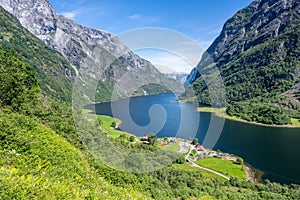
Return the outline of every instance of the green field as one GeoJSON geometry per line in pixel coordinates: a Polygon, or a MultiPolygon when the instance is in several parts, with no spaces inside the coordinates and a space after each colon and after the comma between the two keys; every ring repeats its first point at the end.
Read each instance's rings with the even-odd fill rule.
{"type": "Polygon", "coordinates": [[[163,148],[163,149],[175,152],[178,152],[180,149],[179,145],[176,141],[176,143],[171,143],[164,147],[163,148]]]}
{"type": "Polygon", "coordinates": [[[129,134],[129,133],[118,130],[114,129],[116,128],[111,127],[112,123],[115,122],[115,123],[118,127],[121,123],[121,120],[108,116],[103,115],[89,114],[91,111],[92,110],[83,109],[82,112],[87,115],[88,118],[97,118],[99,123],[100,123],[101,127],[107,134],[113,138],[118,138],[122,135],[125,134],[129,134]]]}
{"type": "Polygon", "coordinates": [[[117,125],[121,123],[122,122],[118,119],[113,118],[108,116],[98,115],[97,114],[97,118],[101,121],[101,127],[106,131],[108,135],[114,138],[119,138],[120,136],[121,135],[125,133],[125,132],[117,130],[112,127],[111,126],[114,121],[117,125]]]}
{"type": "Polygon", "coordinates": [[[89,154],[76,148],[63,137],[30,116],[26,116],[18,113],[5,113],[5,111],[0,109],[0,136],[6,140],[0,140],[0,199],[72,199],[76,200],[83,199],[114,199],[149,199],[133,189],[127,189],[122,187],[118,187],[103,179],[98,171],[93,168],[91,160],[87,159],[89,154]]]}
{"type": "Polygon", "coordinates": [[[231,116],[227,114],[226,113],[226,108],[220,108],[204,107],[200,107],[196,110],[199,112],[204,112],[215,113],[217,116],[222,117],[229,119],[236,120],[243,120],[235,116],[231,116]]]}
{"type": "MultiPolygon", "coordinates": [[[[201,166],[209,168],[222,173],[229,176],[232,176],[245,179],[246,177],[246,173],[244,169],[243,170],[241,165],[234,164],[233,162],[216,158],[208,158],[197,161],[199,162],[196,163],[201,166]]],[[[101,121],[101,127],[106,131],[108,135],[114,138],[118,138],[123,134],[129,134],[127,133],[122,131],[116,130],[110,126],[115,121],[117,125],[118,124],[122,122],[118,119],[113,118],[108,116],[98,115],[97,114],[97,118],[101,121]]],[[[198,171],[202,173],[205,177],[213,179],[219,177],[219,176],[201,169],[193,167],[190,164],[186,163],[187,164],[179,165],[175,165],[175,169],[176,168],[183,170],[194,171],[198,171]]],[[[180,148],[178,144],[178,142],[175,142],[161,148],[174,152],[178,152],[180,148]]],[[[163,138],[159,138],[158,140],[163,140],[163,138]]]]}
{"type": "Polygon", "coordinates": [[[198,172],[202,174],[205,178],[211,179],[215,179],[218,178],[224,180],[222,179],[226,180],[224,178],[217,175],[208,171],[195,167],[191,166],[191,164],[190,163],[187,163],[183,164],[173,164],[173,167],[176,169],[178,169],[186,171],[198,172]]]}
{"type": "Polygon", "coordinates": [[[204,159],[198,160],[196,163],[201,166],[223,173],[223,174],[231,177],[235,177],[239,178],[246,179],[246,172],[245,170],[241,165],[233,163],[232,161],[219,159],[220,158],[206,158],[204,159]]]}
{"type": "Polygon", "coordinates": [[[299,119],[292,118],[291,121],[293,126],[295,126],[300,127],[300,123],[299,119]]]}

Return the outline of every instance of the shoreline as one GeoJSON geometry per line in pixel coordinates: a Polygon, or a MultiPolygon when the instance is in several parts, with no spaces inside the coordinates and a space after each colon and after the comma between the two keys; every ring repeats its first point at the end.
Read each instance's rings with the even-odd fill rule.
{"type": "MultiPolygon", "coordinates": [[[[262,172],[257,169],[253,167],[249,164],[245,162],[241,165],[243,165],[246,175],[245,179],[248,180],[252,181],[256,183],[261,183],[262,181],[261,176],[260,174],[264,172],[262,172]]],[[[222,159],[234,162],[236,162],[238,158],[240,158],[244,159],[241,157],[231,153],[221,152],[223,154],[228,154],[223,156],[222,156],[218,159],[222,159]]],[[[216,152],[215,150],[209,149],[207,150],[211,151],[216,152]]]]}
{"type": "Polygon", "coordinates": [[[264,172],[261,171],[253,167],[247,163],[244,164],[247,176],[247,180],[250,180],[256,183],[262,183],[263,181],[262,177],[264,173],[264,172]]]}
{"type": "MultiPolygon", "coordinates": [[[[182,138],[174,137],[168,137],[168,139],[174,139],[174,138],[178,141],[182,141],[178,143],[178,144],[180,148],[179,152],[184,154],[185,156],[186,154],[186,160],[191,163],[193,167],[197,167],[197,165],[206,170],[210,171],[215,174],[222,174],[223,178],[228,179],[229,181],[230,177],[236,177],[234,176],[229,176],[225,173],[221,171],[219,171],[213,168],[207,167],[197,164],[197,161],[202,159],[209,158],[214,158],[222,160],[230,161],[231,162],[236,163],[239,158],[241,158],[240,156],[233,154],[206,148],[204,147],[202,152],[201,153],[197,153],[195,158],[195,153],[191,158],[190,154],[192,150],[196,150],[196,146],[191,144],[192,140],[186,140],[182,138]]],[[[241,179],[252,181],[256,183],[260,183],[262,182],[261,175],[263,172],[253,167],[249,164],[245,162],[243,162],[242,167],[243,165],[243,170],[245,173],[245,177],[241,179]]]]}
{"type": "Polygon", "coordinates": [[[276,125],[266,124],[255,122],[248,121],[240,118],[238,118],[235,116],[230,116],[226,114],[224,108],[219,108],[203,107],[199,107],[195,110],[198,112],[203,113],[211,113],[218,117],[220,117],[228,120],[240,122],[254,125],[267,127],[280,128],[300,128],[300,126],[288,125],[276,125]]]}
{"type": "MultiPolygon", "coordinates": [[[[159,95],[173,94],[177,94],[176,93],[172,93],[166,92],[167,93],[152,94],[136,95],[125,97],[121,97],[116,99],[112,99],[107,101],[99,102],[92,102],[86,105],[89,105],[94,104],[92,105],[106,103],[114,102],[127,99],[130,98],[134,98],[145,97],[159,95]]],[[[179,92],[178,94],[180,94],[179,92]]]]}
{"type": "MultiPolygon", "coordinates": [[[[254,125],[267,127],[280,128],[300,128],[300,123],[299,121],[299,125],[288,125],[290,124],[285,125],[267,124],[260,123],[258,122],[248,121],[243,119],[236,116],[231,116],[227,114],[226,113],[226,108],[214,108],[207,106],[202,106],[204,107],[200,107],[196,108],[196,112],[205,113],[211,113],[217,116],[218,117],[230,120],[254,125]]],[[[93,105],[98,104],[104,103],[113,102],[128,98],[134,98],[159,95],[171,94],[169,93],[162,93],[158,94],[155,94],[139,95],[128,97],[124,97],[119,99],[111,100],[113,101],[101,102],[92,102],[93,105]]],[[[177,99],[176,101],[179,103],[185,103],[196,104],[183,100],[181,100],[177,99]]],[[[295,120],[299,120],[297,119],[291,118],[291,121],[295,120]]],[[[91,110],[89,109],[85,107],[85,109],[91,110]]]]}
{"type": "MultiPolygon", "coordinates": [[[[261,181],[260,178],[257,177],[257,170],[246,163],[242,164],[244,165],[246,174],[246,180],[250,180],[256,183],[258,183],[261,181]]],[[[122,124],[122,120],[115,118],[114,118],[110,116],[105,116],[111,118],[112,120],[116,122],[116,126],[114,128],[112,127],[108,127],[114,130],[119,131],[118,129],[121,124],[122,124]]],[[[177,141],[185,141],[185,139],[176,137],[166,137],[170,140],[174,139],[177,141]]],[[[92,110],[85,109],[84,112],[85,114],[99,116],[104,116],[106,115],[102,115],[92,114],[88,112],[92,110]]],[[[223,152],[221,152],[226,154],[230,157],[234,157],[235,159],[236,160],[239,156],[236,155],[223,152]]],[[[165,137],[160,137],[157,139],[163,140],[164,138],[165,137]]],[[[131,135],[130,133],[121,131],[126,134],[131,135]]],[[[215,152],[216,151],[209,149],[205,149],[207,150],[215,152]]],[[[137,138],[141,138],[141,137],[134,135],[137,138]]],[[[192,141],[186,141],[191,145],[190,142],[192,141]]],[[[232,160],[227,158],[226,160],[232,160]]],[[[224,159],[226,156],[224,158],[220,158],[220,159],[224,159]]],[[[179,151],[178,151],[179,153],[181,152],[179,151]]],[[[179,143],[178,145],[180,146],[179,143]]]]}

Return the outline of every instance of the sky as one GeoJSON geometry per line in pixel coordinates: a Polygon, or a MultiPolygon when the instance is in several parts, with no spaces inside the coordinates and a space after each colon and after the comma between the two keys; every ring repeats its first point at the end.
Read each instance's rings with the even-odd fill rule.
{"type": "MultiPolygon", "coordinates": [[[[49,0],[52,4],[58,13],[72,19],[82,25],[94,28],[102,29],[117,35],[126,31],[148,27],[158,27],[173,30],[195,41],[201,48],[206,49],[220,33],[224,23],[239,10],[250,4],[252,0],[159,0],[76,0],[49,0]]],[[[168,72],[183,72],[188,73],[195,66],[192,66],[194,62],[189,62],[181,56],[176,55],[172,52],[154,48],[152,49],[145,49],[133,50],[140,56],[147,59],[157,66],[163,71],[168,72]]],[[[195,56],[198,56],[200,61],[201,56],[200,52],[195,52],[195,56]]]]}

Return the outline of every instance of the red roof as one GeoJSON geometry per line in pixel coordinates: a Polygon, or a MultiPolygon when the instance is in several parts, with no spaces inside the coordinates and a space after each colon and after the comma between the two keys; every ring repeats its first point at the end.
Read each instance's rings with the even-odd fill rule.
{"type": "Polygon", "coordinates": [[[203,150],[204,150],[204,147],[202,145],[198,145],[197,144],[196,149],[203,150]]]}

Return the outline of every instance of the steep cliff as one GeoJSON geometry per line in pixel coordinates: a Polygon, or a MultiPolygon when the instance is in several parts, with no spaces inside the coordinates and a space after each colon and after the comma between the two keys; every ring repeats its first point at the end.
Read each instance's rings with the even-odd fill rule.
{"type": "Polygon", "coordinates": [[[60,53],[55,50],[50,48],[40,40],[23,27],[22,26],[15,17],[10,14],[1,7],[0,8],[0,15],[1,19],[0,24],[0,46],[4,49],[17,51],[22,57],[26,63],[35,68],[35,70],[39,79],[39,84],[42,89],[44,94],[65,101],[71,101],[72,91],[72,83],[74,80],[75,72],[69,62],[60,53]]]}
{"type": "MultiPolygon", "coordinates": [[[[114,89],[119,96],[130,96],[138,89],[137,86],[149,85],[154,83],[160,85],[165,88],[165,91],[172,90],[177,92],[182,91],[182,87],[175,81],[168,79],[163,75],[149,62],[136,55],[119,41],[119,39],[110,33],[100,30],[84,27],[65,17],[57,14],[50,3],[46,0],[38,0],[34,1],[22,0],[4,0],[0,2],[1,6],[15,16],[20,21],[22,25],[48,45],[62,53],[72,65],[79,75],[85,76],[95,80],[99,80],[99,86],[97,91],[99,91],[94,100],[93,94],[89,94],[92,100],[101,101],[110,100],[111,91],[114,89]]],[[[155,91],[142,91],[146,93],[155,93],[155,91]]],[[[82,84],[85,84],[85,79],[88,80],[89,78],[84,78],[82,84]]]]}
{"type": "MultiPolygon", "coordinates": [[[[293,114],[287,114],[293,117],[300,118],[297,91],[297,86],[299,81],[300,53],[300,2],[297,0],[255,0],[247,7],[238,12],[226,22],[220,34],[207,50],[197,67],[189,76],[185,85],[192,84],[185,94],[189,97],[193,96],[192,91],[194,91],[198,101],[203,104],[218,104],[209,94],[208,89],[204,81],[204,77],[210,74],[211,67],[216,66],[222,76],[225,87],[227,100],[229,107],[226,111],[231,114],[240,115],[238,111],[247,112],[240,107],[249,107],[257,105],[259,111],[249,111],[256,113],[258,117],[243,117],[251,121],[261,121],[266,115],[261,110],[266,107],[277,110],[281,114],[288,110],[289,113],[293,110],[293,114]],[[244,106],[237,106],[238,102],[245,102],[244,106]],[[237,110],[231,109],[239,107],[237,110]]],[[[282,123],[274,119],[264,123],[282,123]]],[[[218,106],[225,106],[223,102],[218,106]]],[[[283,120],[285,124],[289,120],[283,120]]]]}
{"type": "MultiPolygon", "coordinates": [[[[299,8],[300,2],[296,0],[255,0],[247,7],[238,12],[224,24],[224,26],[220,34],[208,49],[206,55],[205,53],[197,67],[200,71],[213,62],[217,63],[220,62],[219,66],[226,63],[240,55],[244,52],[253,47],[261,44],[273,38],[276,38],[287,30],[298,25],[300,20],[299,17],[300,13],[299,8]]],[[[200,76],[198,75],[189,81],[192,82],[200,76]]],[[[193,74],[196,73],[193,69],[193,74]]]]}

